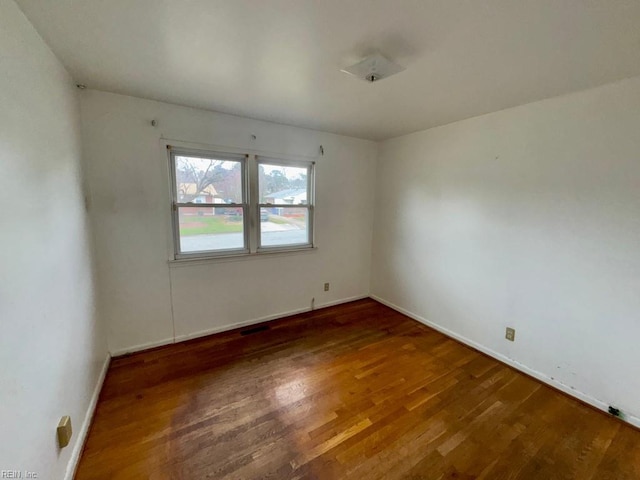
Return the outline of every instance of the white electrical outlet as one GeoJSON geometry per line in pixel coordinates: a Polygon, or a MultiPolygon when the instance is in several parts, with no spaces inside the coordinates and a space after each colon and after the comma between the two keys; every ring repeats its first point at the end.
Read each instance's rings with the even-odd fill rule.
{"type": "Polygon", "coordinates": [[[324,290],[325,292],[330,290],[330,283],[328,282],[326,283],[324,283],[324,290]]]}

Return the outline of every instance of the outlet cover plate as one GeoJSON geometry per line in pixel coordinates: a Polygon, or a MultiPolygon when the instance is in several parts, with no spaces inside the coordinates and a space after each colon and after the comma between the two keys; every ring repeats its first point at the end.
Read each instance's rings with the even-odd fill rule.
{"type": "Polygon", "coordinates": [[[512,327],[507,327],[506,330],[505,338],[510,341],[515,341],[515,329],[511,328],[512,327]]]}
{"type": "Polygon", "coordinates": [[[63,416],[60,421],[57,428],[57,435],[59,447],[62,448],[66,447],[70,442],[72,434],[72,429],[71,420],[70,416],[63,416]]]}

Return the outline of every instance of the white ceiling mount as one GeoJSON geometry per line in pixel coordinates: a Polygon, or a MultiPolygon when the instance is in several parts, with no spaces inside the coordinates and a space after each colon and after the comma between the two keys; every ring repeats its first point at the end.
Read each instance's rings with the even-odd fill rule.
{"type": "Polygon", "coordinates": [[[378,53],[367,57],[365,59],[354,65],[340,70],[343,72],[354,76],[371,83],[378,81],[405,70],[405,68],[390,61],[378,53]]]}

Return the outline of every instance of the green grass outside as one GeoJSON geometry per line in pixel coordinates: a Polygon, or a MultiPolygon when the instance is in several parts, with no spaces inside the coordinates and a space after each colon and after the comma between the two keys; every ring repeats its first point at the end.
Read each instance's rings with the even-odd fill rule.
{"type": "Polygon", "coordinates": [[[188,225],[192,224],[196,226],[180,226],[180,234],[183,236],[189,236],[207,234],[234,233],[239,233],[243,231],[242,216],[225,216],[221,215],[215,216],[195,216],[181,217],[180,223],[188,225]]]}

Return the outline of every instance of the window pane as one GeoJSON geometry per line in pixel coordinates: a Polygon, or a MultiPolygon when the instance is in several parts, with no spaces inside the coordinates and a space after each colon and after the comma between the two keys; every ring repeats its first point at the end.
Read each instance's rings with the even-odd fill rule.
{"type": "Polygon", "coordinates": [[[179,219],[179,229],[181,253],[235,249],[245,249],[244,238],[243,208],[233,207],[183,207],[178,209],[179,219]]]}
{"type": "Polygon", "coordinates": [[[260,243],[262,247],[291,245],[302,244],[310,244],[308,224],[309,216],[308,208],[282,207],[273,206],[275,207],[262,207],[260,213],[260,243]]]}
{"type": "Polygon", "coordinates": [[[308,201],[307,194],[307,183],[308,169],[305,167],[272,165],[264,163],[259,163],[259,189],[260,203],[266,203],[278,205],[306,205],[308,201]]]}
{"type": "Polygon", "coordinates": [[[243,203],[242,188],[242,165],[241,161],[223,160],[176,155],[175,160],[176,191],[178,203],[243,203]]]}

